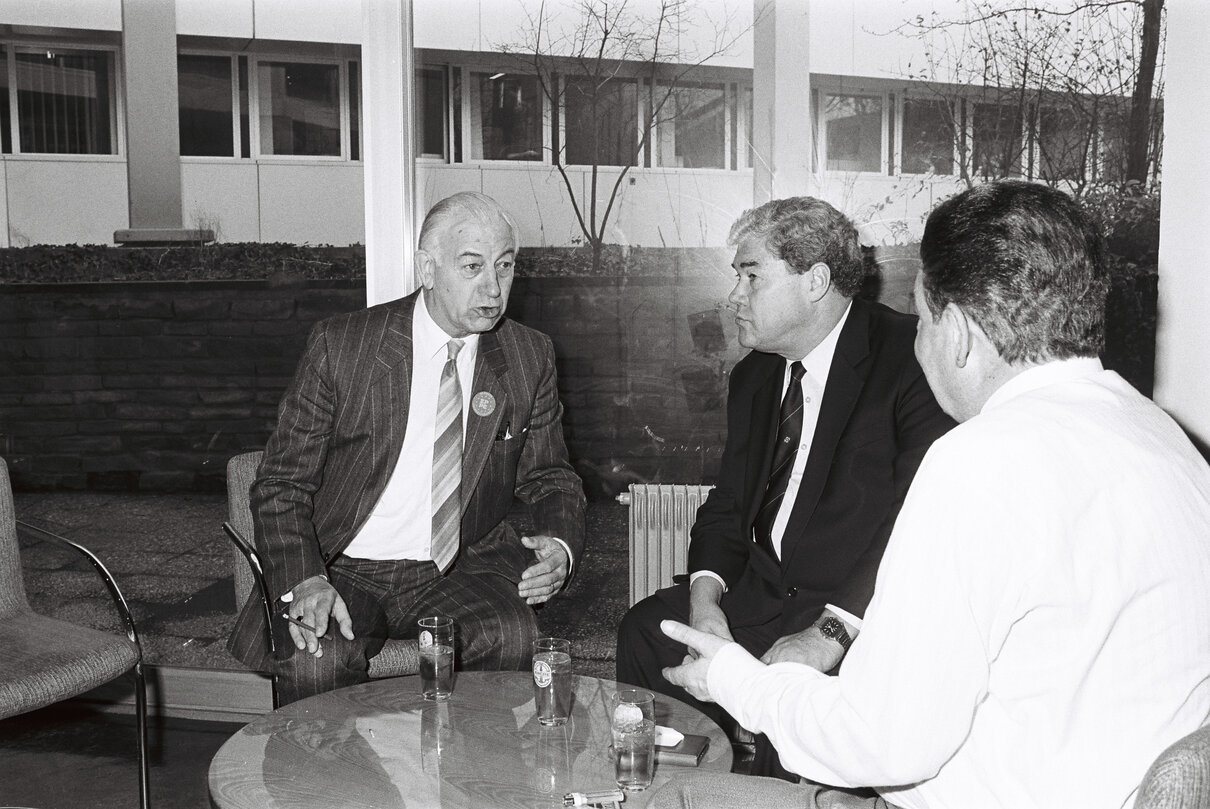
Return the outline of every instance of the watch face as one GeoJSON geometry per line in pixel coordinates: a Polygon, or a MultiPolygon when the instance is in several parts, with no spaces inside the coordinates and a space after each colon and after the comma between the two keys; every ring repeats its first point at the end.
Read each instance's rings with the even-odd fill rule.
{"type": "Polygon", "coordinates": [[[821,634],[830,639],[836,640],[847,649],[852,640],[845,629],[844,625],[838,619],[832,618],[826,618],[820,627],[821,634]]]}

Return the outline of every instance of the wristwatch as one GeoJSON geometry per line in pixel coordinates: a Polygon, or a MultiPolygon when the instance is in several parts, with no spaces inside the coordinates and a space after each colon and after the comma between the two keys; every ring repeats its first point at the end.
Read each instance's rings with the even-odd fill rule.
{"type": "Polygon", "coordinates": [[[852,642],[852,638],[848,633],[843,623],[838,619],[834,617],[826,617],[819,625],[819,630],[824,637],[838,642],[843,648],[847,652],[852,642]]]}

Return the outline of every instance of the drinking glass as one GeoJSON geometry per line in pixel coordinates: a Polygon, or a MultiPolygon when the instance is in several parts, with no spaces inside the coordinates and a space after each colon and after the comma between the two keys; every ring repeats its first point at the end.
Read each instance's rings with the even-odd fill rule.
{"type": "Polygon", "coordinates": [[[571,643],[566,639],[549,637],[536,639],[533,643],[532,667],[535,704],[539,723],[547,726],[564,725],[569,718],[572,698],[571,643]]]}
{"type": "Polygon", "coordinates": [[[618,786],[627,791],[645,790],[652,782],[654,771],[654,695],[649,691],[637,689],[624,689],[616,692],[612,699],[611,727],[615,760],[615,776],[618,786]]]}
{"type": "Polygon", "coordinates": [[[425,700],[441,701],[449,699],[453,689],[454,627],[452,618],[440,616],[422,617],[418,622],[419,631],[418,640],[422,694],[425,700]]]}

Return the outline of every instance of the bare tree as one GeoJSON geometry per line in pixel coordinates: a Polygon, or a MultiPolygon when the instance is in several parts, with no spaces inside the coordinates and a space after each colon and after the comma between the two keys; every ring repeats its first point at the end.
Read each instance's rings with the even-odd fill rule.
{"type": "Polygon", "coordinates": [[[1064,5],[1054,3],[978,0],[967,5],[964,17],[919,16],[894,30],[921,38],[924,62],[911,72],[929,91],[944,98],[962,179],[967,183],[1017,174],[1065,186],[1078,196],[1089,189],[1129,184],[1145,190],[1158,171],[1160,115],[1154,96],[1161,94],[1163,0],[1071,0],[1064,5]]]}
{"type": "Polygon", "coordinates": [[[734,14],[715,18],[689,0],[662,0],[651,15],[637,12],[627,0],[575,0],[567,17],[552,12],[545,2],[528,14],[517,43],[503,45],[500,49],[516,58],[526,71],[533,73],[557,120],[561,117],[565,137],[553,136],[552,160],[563,182],[585,242],[591,247],[594,272],[598,270],[608,227],[628,172],[649,152],[656,128],[671,125],[693,107],[691,79],[705,63],[727,52],[747,29],[735,32],[734,14]],[[568,164],[589,166],[589,186],[581,192],[567,170],[568,164]],[[690,28],[710,38],[704,47],[691,46],[690,28]],[[608,194],[600,201],[602,186],[608,186],[608,194]],[[571,24],[561,25],[559,19],[572,19],[571,24]]]}

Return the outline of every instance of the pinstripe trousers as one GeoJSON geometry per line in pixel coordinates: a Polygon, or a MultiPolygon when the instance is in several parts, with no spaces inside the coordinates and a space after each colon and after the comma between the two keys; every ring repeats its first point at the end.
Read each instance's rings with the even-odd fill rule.
{"type": "Polygon", "coordinates": [[[428,615],[443,615],[455,619],[455,666],[461,670],[527,670],[531,664],[532,642],[538,635],[535,611],[517,594],[517,585],[501,574],[478,571],[471,573],[459,571],[457,563],[443,576],[432,561],[359,559],[340,555],[329,569],[330,580],[345,602],[352,619],[355,640],[344,639],[333,621],[321,640],[322,658],[296,649],[288,659],[277,662],[279,696],[283,705],[324,691],[368,681],[368,662],[382,647],[386,640],[416,638],[418,619],[428,615]]]}

